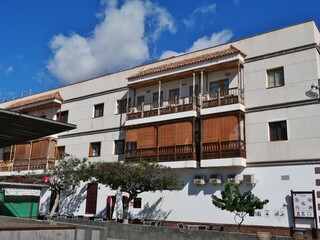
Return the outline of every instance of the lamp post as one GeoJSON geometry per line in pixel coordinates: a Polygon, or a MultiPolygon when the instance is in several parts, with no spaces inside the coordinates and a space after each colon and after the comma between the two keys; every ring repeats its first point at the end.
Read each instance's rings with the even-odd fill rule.
{"type": "Polygon", "coordinates": [[[320,94],[320,79],[318,79],[318,84],[314,83],[311,85],[311,89],[306,92],[305,93],[306,96],[313,99],[319,98],[320,94]]]}

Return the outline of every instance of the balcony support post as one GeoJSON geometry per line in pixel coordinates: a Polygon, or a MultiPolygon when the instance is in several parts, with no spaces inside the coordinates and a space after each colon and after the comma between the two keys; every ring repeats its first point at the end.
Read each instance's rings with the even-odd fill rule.
{"type": "Polygon", "coordinates": [[[240,61],[238,61],[237,75],[238,85],[238,104],[240,101],[241,96],[240,98],[241,85],[241,77],[240,79],[241,75],[240,77],[241,72],[240,65],[240,61]]]}
{"type": "Polygon", "coordinates": [[[158,117],[160,115],[160,111],[161,97],[161,81],[159,81],[158,90],[158,117]]]}
{"type": "Polygon", "coordinates": [[[203,98],[202,100],[203,96],[203,84],[204,80],[203,69],[201,72],[201,80],[200,78],[201,81],[200,86],[201,84],[200,92],[199,96],[200,94],[200,108],[202,108],[202,102],[203,98]]]}
{"type": "Polygon", "coordinates": [[[196,75],[197,74],[193,73],[193,77],[192,88],[192,100],[193,108],[195,111],[195,81],[196,75]]]}

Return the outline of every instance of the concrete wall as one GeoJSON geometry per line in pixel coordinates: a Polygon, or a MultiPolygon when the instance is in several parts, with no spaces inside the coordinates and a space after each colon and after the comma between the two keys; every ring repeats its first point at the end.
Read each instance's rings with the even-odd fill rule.
{"type": "Polygon", "coordinates": [[[10,217],[0,216],[0,239],[3,240],[64,240],[76,240],[75,235],[76,231],[74,226],[58,225],[56,223],[52,224],[48,222],[39,221],[30,219],[10,217]]]}
{"type": "MultiPolygon", "coordinates": [[[[0,239],[3,240],[33,240],[37,239],[50,240],[129,240],[161,240],[165,239],[204,240],[209,240],[213,239],[218,240],[250,240],[257,239],[255,234],[240,234],[206,230],[193,230],[173,228],[148,226],[144,225],[114,223],[110,222],[100,222],[84,220],[79,220],[63,218],[57,218],[54,222],[38,221],[28,219],[10,218],[0,216],[0,239]],[[1,231],[1,225],[8,221],[10,221],[13,225],[24,224],[34,225],[36,224],[44,228],[49,225],[66,226],[76,227],[76,230],[66,230],[62,231],[58,230],[20,231],[19,230],[11,231],[1,231]]],[[[277,239],[287,239],[281,237],[277,239]]]]}
{"type": "Polygon", "coordinates": [[[220,240],[246,240],[257,239],[255,234],[240,234],[223,232],[206,230],[194,230],[173,228],[163,227],[158,227],[142,225],[130,224],[124,224],[108,222],[104,222],[88,221],[69,219],[63,219],[57,218],[55,221],[62,223],[74,224],[78,228],[83,229],[83,227],[87,228],[94,227],[107,228],[107,239],[144,240],[151,240],[149,239],[158,240],[168,239],[203,240],[207,240],[211,239],[220,240]]]}

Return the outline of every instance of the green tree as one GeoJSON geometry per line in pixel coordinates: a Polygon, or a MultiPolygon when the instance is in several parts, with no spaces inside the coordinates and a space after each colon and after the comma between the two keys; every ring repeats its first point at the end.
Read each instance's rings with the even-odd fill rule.
{"type": "Polygon", "coordinates": [[[66,155],[63,159],[58,161],[54,168],[45,171],[44,174],[48,176],[48,180],[47,184],[49,185],[49,189],[56,194],[54,204],[50,213],[50,218],[53,216],[59,204],[65,200],[68,197],[72,195],[76,192],[76,188],[80,185],[81,180],[82,180],[88,166],[86,157],[81,159],[70,155],[66,155]]]}
{"type": "Polygon", "coordinates": [[[174,190],[178,189],[183,184],[177,172],[170,168],[162,166],[158,164],[150,163],[142,161],[142,162],[136,164],[116,162],[100,162],[91,164],[90,169],[87,173],[87,178],[102,184],[108,185],[111,189],[115,190],[120,187],[122,192],[126,192],[129,196],[123,204],[124,210],[124,219],[126,219],[130,201],[134,199],[143,192],[151,191],[174,190]]]}
{"type": "Polygon", "coordinates": [[[242,224],[244,219],[247,214],[253,215],[257,209],[263,209],[263,206],[269,202],[267,199],[262,201],[250,191],[245,192],[241,193],[238,185],[225,184],[225,188],[221,193],[221,199],[213,194],[211,196],[213,205],[223,210],[231,212],[235,214],[234,219],[238,226],[238,233],[242,224]]]}

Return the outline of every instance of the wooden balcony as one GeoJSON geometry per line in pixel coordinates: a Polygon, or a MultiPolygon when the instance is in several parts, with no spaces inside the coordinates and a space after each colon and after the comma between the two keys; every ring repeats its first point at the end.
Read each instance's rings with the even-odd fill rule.
{"type": "Polygon", "coordinates": [[[0,172],[7,172],[12,170],[12,162],[7,160],[4,160],[0,162],[0,172]]]}
{"type": "Polygon", "coordinates": [[[230,158],[241,157],[246,158],[245,143],[244,141],[240,140],[236,140],[232,141],[222,141],[207,143],[202,143],[201,150],[201,159],[213,159],[226,158],[230,158]]]}
{"type": "Polygon", "coordinates": [[[232,88],[223,91],[211,92],[203,94],[202,101],[202,108],[218,107],[220,106],[233,104],[240,103],[244,104],[244,91],[238,88],[232,88]]]}
{"type": "Polygon", "coordinates": [[[211,92],[202,94],[202,96],[195,97],[189,96],[186,97],[176,98],[173,100],[169,100],[161,101],[160,104],[156,103],[145,104],[134,106],[128,107],[127,116],[127,120],[130,120],[156,116],[175,113],[189,111],[200,111],[200,106],[201,104],[201,108],[209,108],[240,103],[244,105],[244,93],[243,89],[235,88],[230,88],[230,89],[222,91],[211,92]],[[200,104],[200,98],[203,103],[200,104]]]}
{"type": "Polygon", "coordinates": [[[188,144],[186,145],[179,145],[163,147],[148,148],[144,148],[131,150],[126,150],[125,153],[125,161],[128,162],[137,162],[142,160],[146,161],[155,162],[181,161],[190,160],[194,160],[196,159],[195,152],[195,148],[192,144],[188,144]]]}
{"type": "Polygon", "coordinates": [[[55,160],[53,159],[40,158],[38,159],[31,159],[29,162],[29,159],[17,159],[13,161],[2,161],[0,164],[0,172],[16,171],[31,170],[40,170],[51,169],[55,164],[55,160]]]}
{"type": "Polygon", "coordinates": [[[134,106],[128,107],[127,115],[127,119],[130,120],[142,118],[162,115],[181,112],[188,111],[193,111],[191,110],[199,111],[200,107],[199,102],[199,98],[197,97],[188,96],[186,97],[176,98],[173,100],[169,100],[161,101],[159,105],[158,103],[145,104],[134,106]]]}

